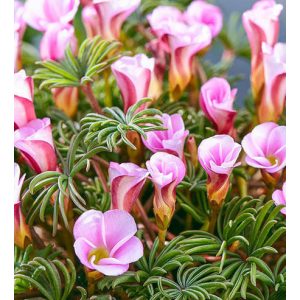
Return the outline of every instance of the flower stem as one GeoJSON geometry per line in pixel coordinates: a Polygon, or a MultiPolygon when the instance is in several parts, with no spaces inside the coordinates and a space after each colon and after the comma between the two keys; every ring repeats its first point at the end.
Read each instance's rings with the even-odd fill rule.
{"type": "Polygon", "coordinates": [[[107,193],[109,192],[109,187],[108,187],[106,179],[103,172],[102,171],[102,170],[96,161],[93,160],[91,161],[94,169],[98,177],[100,182],[101,182],[104,192],[107,193]]]}
{"type": "Polygon", "coordinates": [[[159,244],[159,248],[162,249],[164,248],[165,244],[166,235],[167,231],[166,229],[161,229],[159,228],[158,232],[159,244]]]}
{"type": "Polygon", "coordinates": [[[87,99],[90,104],[92,108],[96,113],[101,114],[102,112],[102,110],[92,90],[91,84],[89,83],[87,83],[87,85],[82,87],[83,92],[84,92],[87,97],[87,99]]]}
{"type": "Polygon", "coordinates": [[[104,101],[105,107],[110,107],[112,106],[112,102],[111,91],[109,80],[109,72],[107,70],[103,73],[105,84],[105,97],[104,101]]]}
{"type": "Polygon", "coordinates": [[[215,227],[217,220],[217,219],[219,212],[220,207],[219,206],[215,201],[212,201],[211,204],[211,214],[208,229],[209,232],[212,233],[215,231],[215,227]]]}

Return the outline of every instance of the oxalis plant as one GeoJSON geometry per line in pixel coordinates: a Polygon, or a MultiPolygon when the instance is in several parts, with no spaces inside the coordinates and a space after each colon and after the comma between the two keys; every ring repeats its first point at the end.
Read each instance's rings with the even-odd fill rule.
{"type": "Polygon", "coordinates": [[[285,44],[278,42],[279,17],[283,7],[274,1],[260,0],[242,14],[233,13],[227,19],[219,7],[209,1],[162,0],[106,1],[29,0],[15,3],[15,133],[15,299],[38,299],[57,300],[78,299],[199,300],[232,300],[236,299],[271,300],[285,299],[286,270],[285,265],[286,190],[285,175],[285,44]],[[237,59],[244,59],[251,67],[250,74],[233,74],[232,67],[237,59]],[[252,84],[249,92],[237,91],[236,84],[244,77],[252,84]],[[212,63],[209,53],[223,53],[212,63]],[[236,109],[238,101],[243,108],[236,109]]]}

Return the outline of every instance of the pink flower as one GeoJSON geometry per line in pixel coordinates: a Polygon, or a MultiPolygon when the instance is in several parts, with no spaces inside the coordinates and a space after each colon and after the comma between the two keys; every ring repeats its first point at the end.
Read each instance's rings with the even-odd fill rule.
{"type": "Polygon", "coordinates": [[[57,107],[63,111],[67,116],[72,117],[76,114],[77,110],[79,93],[77,87],[65,87],[61,88],[55,88],[51,90],[54,102],[55,102],[56,107],[57,107]]]}
{"type": "Polygon", "coordinates": [[[19,165],[15,163],[14,166],[14,242],[17,246],[21,248],[25,248],[25,243],[26,237],[30,240],[31,240],[31,236],[29,228],[25,221],[25,219],[21,210],[21,206],[20,197],[21,189],[25,178],[25,174],[20,178],[21,174],[19,165]]]}
{"type": "Polygon", "coordinates": [[[66,25],[68,23],[72,21],[77,11],[80,1],[78,0],[27,0],[25,4],[24,20],[33,28],[39,31],[46,31],[51,24],[58,23],[66,25]]]}
{"type": "Polygon", "coordinates": [[[125,210],[130,212],[141,191],[149,173],[144,169],[132,163],[125,163],[119,164],[111,161],[109,168],[109,178],[111,187],[112,207],[114,209],[118,209],[125,210]]]}
{"type": "Polygon", "coordinates": [[[198,150],[198,155],[199,161],[201,165],[206,172],[208,176],[207,183],[207,189],[208,197],[211,201],[215,201],[219,206],[225,198],[229,188],[230,182],[230,175],[234,167],[235,167],[241,164],[236,162],[241,150],[241,146],[237,143],[235,143],[232,137],[228,135],[215,135],[215,136],[205,139],[200,143],[198,150]]]}
{"type": "Polygon", "coordinates": [[[36,119],[31,121],[21,128],[15,131],[14,138],[15,147],[20,150],[23,157],[30,167],[38,173],[48,171],[52,171],[56,170],[57,165],[57,161],[52,136],[51,126],[49,117],[42,119],[36,119]]]}
{"type": "Polygon", "coordinates": [[[110,0],[94,0],[93,2],[98,14],[98,17],[96,17],[94,22],[99,21],[98,26],[100,31],[103,38],[108,40],[119,39],[120,34],[122,25],[127,18],[136,10],[139,5],[141,0],[124,0],[120,1],[110,0]]]}
{"type": "Polygon", "coordinates": [[[223,24],[223,18],[222,13],[219,7],[216,6],[208,3],[202,0],[197,0],[199,1],[192,1],[190,5],[188,7],[184,14],[184,17],[187,23],[192,24],[204,24],[210,27],[211,32],[213,37],[216,37],[220,32],[222,28],[223,24]]]}
{"type": "Polygon", "coordinates": [[[264,42],[271,46],[274,46],[278,39],[279,29],[279,16],[283,8],[283,5],[278,4],[273,0],[262,0],[256,2],[251,9],[243,13],[243,25],[247,34],[250,45],[252,57],[251,60],[251,79],[254,98],[258,101],[262,92],[264,81],[263,61],[262,44],[264,42]]]}
{"type": "Polygon", "coordinates": [[[23,35],[25,31],[26,25],[26,24],[23,18],[24,9],[24,5],[22,2],[15,0],[14,3],[14,33],[15,53],[15,59],[14,66],[15,72],[19,70],[21,67],[21,48],[23,35]]]}
{"type": "Polygon", "coordinates": [[[151,26],[152,31],[159,39],[160,46],[165,52],[170,53],[171,57],[169,73],[169,78],[170,90],[174,93],[183,91],[190,81],[192,75],[193,65],[193,59],[196,53],[210,45],[212,40],[212,36],[210,28],[202,23],[197,23],[189,24],[185,22],[183,14],[177,9],[173,7],[161,6],[153,10],[153,11],[147,18],[151,26]]]}
{"type": "MultiPolygon", "coordinates": [[[[275,190],[272,195],[272,198],[276,206],[281,205],[285,205],[286,207],[286,181],[283,185],[282,190],[275,190]]],[[[286,215],[286,208],[284,207],[281,211],[282,214],[286,215]]]]}
{"type": "Polygon", "coordinates": [[[252,132],[246,135],[243,140],[242,143],[243,148],[247,155],[246,158],[246,163],[251,166],[257,168],[264,170],[268,173],[275,173],[281,170],[285,167],[286,163],[286,126],[279,126],[272,122],[266,122],[255,127],[252,132]]]}
{"type": "Polygon", "coordinates": [[[233,103],[238,89],[231,90],[230,86],[226,79],[220,78],[213,78],[208,81],[201,87],[200,100],[200,106],[206,116],[214,125],[216,129],[219,134],[227,134],[234,135],[234,123],[237,112],[233,108],[233,103]]]}
{"type": "Polygon", "coordinates": [[[141,242],[138,238],[134,236],[137,231],[137,227],[133,218],[128,212],[121,210],[111,210],[104,213],[94,210],[90,210],[85,212],[79,217],[75,223],[73,232],[75,240],[74,246],[75,252],[82,264],[91,269],[96,270],[106,275],[110,275],[114,276],[122,274],[127,271],[129,267],[129,263],[136,261],[143,255],[143,247],[141,242]]]}
{"type": "Polygon", "coordinates": [[[30,121],[36,118],[33,102],[33,94],[34,86],[32,78],[26,75],[25,71],[22,70],[14,74],[14,123],[15,129],[22,127],[30,121]]]}
{"type": "Polygon", "coordinates": [[[113,63],[111,67],[119,88],[120,88],[124,104],[124,111],[127,112],[128,108],[134,104],[141,99],[147,97],[148,95],[151,80],[154,67],[154,58],[149,58],[143,54],[138,54],[132,57],[126,56],[121,57],[120,59],[113,63]]]}
{"type": "Polygon", "coordinates": [[[264,122],[271,121],[277,122],[284,109],[285,105],[286,95],[286,45],[282,43],[277,43],[273,48],[265,43],[263,45],[264,63],[264,67],[265,85],[263,97],[259,107],[259,118],[260,122],[264,122]]]}
{"type": "Polygon", "coordinates": [[[155,131],[147,132],[147,139],[142,138],[145,146],[150,150],[155,153],[160,151],[165,152],[176,155],[184,161],[184,151],[183,153],[184,148],[185,140],[189,133],[189,131],[185,129],[184,123],[180,114],[172,114],[174,115],[163,114],[161,118],[163,123],[162,126],[168,130],[155,131]]]}
{"type": "Polygon", "coordinates": [[[154,211],[156,219],[156,222],[160,230],[166,230],[168,227],[175,210],[176,196],[176,187],[183,179],[186,173],[186,169],[184,164],[181,159],[171,154],[166,153],[162,152],[158,152],[151,156],[150,160],[146,162],[147,168],[151,176],[150,180],[151,179],[155,187],[154,204],[154,211]]]}
{"type": "Polygon", "coordinates": [[[86,32],[88,37],[91,38],[97,36],[101,36],[100,19],[96,8],[95,5],[87,5],[83,8],[82,13],[82,17],[83,23],[85,27],[86,32]]]}
{"type": "Polygon", "coordinates": [[[68,45],[70,45],[72,51],[75,52],[77,47],[77,42],[74,31],[74,26],[67,24],[63,25],[59,24],[53,24],[48,26],[47,30],[44,34],[40,44],[40,53],[42,60],[59,60],[63,59],[65,55],[65,51],[68,45]]]}

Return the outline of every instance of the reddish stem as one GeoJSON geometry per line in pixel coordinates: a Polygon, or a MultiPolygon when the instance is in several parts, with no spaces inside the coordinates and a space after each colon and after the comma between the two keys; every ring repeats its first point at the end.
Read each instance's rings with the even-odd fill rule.
{"type": "Polygon", "coordinates": [[[86,84],[88,85],[82,87],[83,92],[84,92],[87,97],[87,99],[89,102],[92,108],[96,113],[101,114],[102,112],[102,110],[95,96],[94,95],[92,88],[90,83],[86,84]]]}
{"type": "Polygon", "coordinates": [[[96,161],[92,160],[91,162],[102,185],[104,192],[108,193],[109,191],[109,187],[108,187],[106,179],[103,172],[102,171],[102,170],[96,161]]]}

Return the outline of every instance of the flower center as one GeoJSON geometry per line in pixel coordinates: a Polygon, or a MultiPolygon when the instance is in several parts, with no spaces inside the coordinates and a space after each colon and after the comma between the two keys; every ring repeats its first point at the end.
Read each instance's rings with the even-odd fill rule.
{"type": "Polygon", "coordinates": [[[94,263],[96,263],[97,264],[100,260],[104,258],[108,258],[109,256],[109,254],[106,248],[104,247],[99,247],[90,251],[88,256],[88,260],[90,260],[94,255],[94,263]]]}
{"type": "Polygon", "coordinates": [[[267,157],[267,158],[272,165],[275,165],[277,162],[277,158],[275,156],[271,155],[270,155],[268,156],[267,157]]]}

